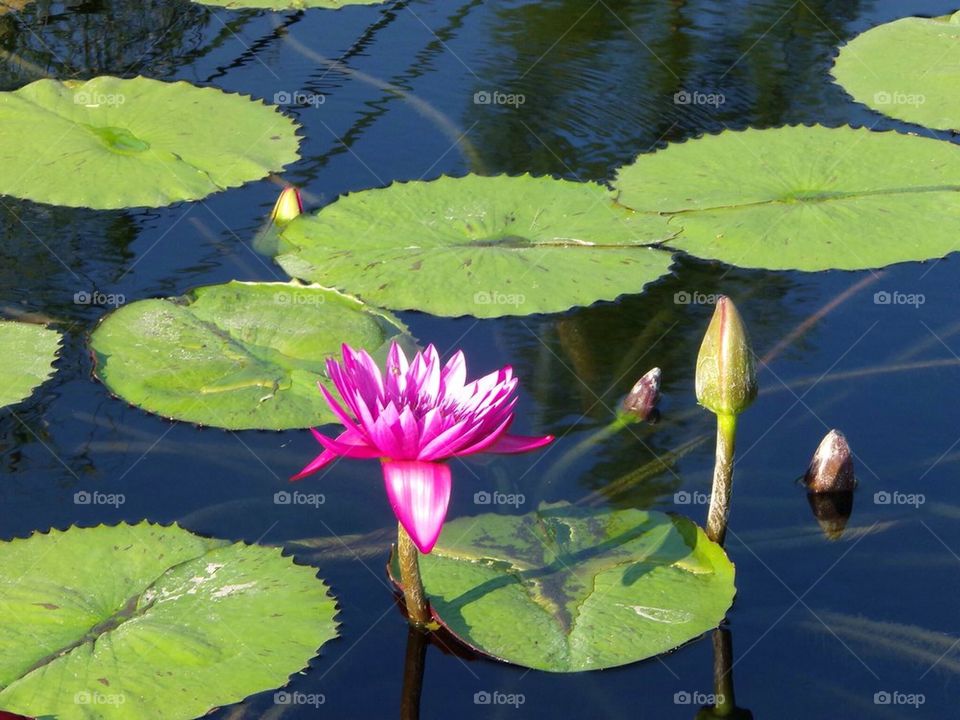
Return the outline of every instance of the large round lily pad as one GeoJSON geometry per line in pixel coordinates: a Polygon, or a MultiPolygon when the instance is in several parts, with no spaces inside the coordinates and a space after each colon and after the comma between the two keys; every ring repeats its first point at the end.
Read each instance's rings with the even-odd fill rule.
{"type": "Polygon", "coordinates": [[[607,189],[595,183],[579,183],[544,177],[470,176],[423,182],[395,183],[389,187],[348,194],[312,216],[301,216],[282,231],[278,263],[292,276],[353,292],[366,301],[395,309],[417,309],[437,315],[491,317],[559,311],[639,291],[669,271],[672,255],[649,246],[673,236],[666,219],[654,214],[633,213],[613,203],[607,189]]]}
{"type": "Polygon", "coordinates": [[[950,143],[892,132],[875,132],[865,129],[794,126],[764,130],[728,131],[675,145],[638,159],[618,172],[615,185],[621,203],[637,210],[672,213],[671,223],[683,232],[668,244],[693,255],[744,267],[805,270],[876,268],[898,262],[939,258],[960,248],[960,147],[950,143]]]}
{"type": "Polygon", "coordinates": [[[463,518],[447,523],[434,550],[420,559],[423,582],[437,620],[466,643],[488,656],[532,668],[557,672],[571,672],[619,666],[667,652],[719,625],[731,605],[735,594],[733,566],[719,546],[709,541],[702,530],[686,518],[639,510],[595,511],[562,504],[541,506],[536,512],[520,516],[489,514],[463,518]]]}
{"type": "Polygon", "coordinates": [[[299,10],[315,8],[326,9],[338,9],[346,6],[382,4],[388,0],[192,0],[201,4],[224,7],[231,9],[266,9],[278,11],[287,10],[299,10]]]}
{"type": "Polygon", "coordinates": [[[337,635],[335,601],[310,567],[298,566],[276,549],[195,536],[181,528],[144,524],[54,531],[0,544],[0,708],[30,716],[66,720],[186,720],[204,715],[210,709],[242,700],[248,695],[284,685],[290,675],[304,668],[320,646],[337,635]]]}
{"type": "Polygon", "coordinates": [[[61,336],[55,331],[38,325],[8,321],[0,321],[0,365],[3,369],[0,381],[0,407],[16,403],[28,397],[34,389],[53,374],[52,366],[60,346],[61,336]]]}
{"type": "Polygon", "coordinates": [[[57,205],[103,209],[142,206],[158,207],[180,201],[199,199],[217,191],[263,177],[298,159],[297,125],[277,109],[242,96],[180,82],[168,83],[141,77],[126,79],[103,76],[85,82],[42,79],[12,92],[0,92],[0,167],[0,193],[57,205]]]}
{"type": "Polygon", "coordinates": [[[404,332],[403,326],[391,316],[333,290],[294,283],[230,283],[196,289],[183,298],[143,300],[127,305],[107,316],[93,332],[90,343],[96,360],[96,374],[110,390],[134,405],[166,417],[230,429],[283,429],[312,427],[335,419],[317,387],[317,381],[328,382],[325,364],[328,357],[339,356],[342,343],[385,355],[389,340],[404,332]]]}
{"type": "Polygon", "coordinates": [[[854,38],[840,50],[833,69],[833,76],[857,101],[891,117],[937,129],[960,130],[960,12],[953,15],[935,18],[909,17],[875,27],[854,38]]]}

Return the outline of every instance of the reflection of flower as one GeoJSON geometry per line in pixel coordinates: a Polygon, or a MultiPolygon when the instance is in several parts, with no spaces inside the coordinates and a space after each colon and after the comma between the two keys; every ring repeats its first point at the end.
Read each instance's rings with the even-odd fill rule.
{"type": "Polygon", "coordinates": [[[326,367],[346,409],[321,385],[320,390],[346,429],[334,440],[314,430],[314,435],[325,450],[292,479],[298,480],[314,472],[337,457],[381,458],[388,497],[400,522],[422,552],[429,553],[440,533],[449,502],[451,478],[446,459],[480,453],[518,453],[540,448],[553,440],[552,436],[526,437],[507,434],[513,419],[517,381],[509,366],[467,384],[464,354],[459,351],[442,367],[436,350],[432,345],[409,362],[396,342],[391,343],[384,376],[368,354],[344,345],[342,364],[330,358],[326,367]]]}

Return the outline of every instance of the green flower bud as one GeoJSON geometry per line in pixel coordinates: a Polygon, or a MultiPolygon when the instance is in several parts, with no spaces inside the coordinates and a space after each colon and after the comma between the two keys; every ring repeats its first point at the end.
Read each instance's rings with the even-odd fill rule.
{"type": "Polygon", "coordinates": [[[299,190],[291,186],[287,186],[280,194],[271,213],[270,219],[276,225],[281,227],[286,225],[301,214],[303,210],[302,202],[299,190]]]}
{"type": "Polygon", "coordinates": [[[700,349],[696,370],[696,393],[699,403],[716,414],[723,416],[735,416],[743,412],[755,399],[757,392],[757,383],[754,358],[747,331],[739,313],[731,300],[724,296],[720,296],[700,349]]]}

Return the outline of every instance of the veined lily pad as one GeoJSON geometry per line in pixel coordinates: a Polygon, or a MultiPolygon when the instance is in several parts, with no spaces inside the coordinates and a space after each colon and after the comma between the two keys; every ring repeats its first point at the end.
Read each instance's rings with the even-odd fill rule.
{"type": "Polygon", "coordinates": [[[61,335],[55,331],[38,325],[8,321],[0,321],[0,365],[3,369],[3,378],[0,382],[0,407],[16,403],[28,397],[34,389],[53,374],[52,366],[60,345],[61,335]]]}
{"type": "Polygon", "coordinates": [[[266,9],[278,11],[287,10],[301,10],[314,8],[329,9],[338,9],[342,7],[353,5],[366,5],[383,4],[387,0],[192,0],[201,4],[224,7],[231,9],[266,9]]]}
{"type": "Polygon", "coordinates": [[[697,256],[744,267],[805,270],[878,268],[893,263],[942,257],[960,248],[960,146],[931,139],[864,129],[795,126],[764,130],[729,131],[676,145],[649,155],[641,155],[633,164],[620,169],[615,183],[620,202],[638,211],[659,211],[672,214],[671,222],[684,231],[669,246],[697,256]]]}
{"type": "Polygon", "coordinates": [[[671,255],[648,246],[672,237],[666,219],[654,214],[633,213],[612,203],[608,190],[597,184],[572,182],[545,177],[471,176],[459,178],[444,177],[430,182],[395,183],[389,187],[348,194],[311,216],[301,216],[283,230],[277,261],[290,275],[354,293],[366,301],[395,309],[416,309],[443,316],[470,315],[484,317],[554,312],[639,291],[669,271],[671,255]]]}
{"type": "Polygon", "coordinates": [[[960,130],[960,12],[953,15],[936,18],[909,17],[875,27],[854,38],[840,50],[833,69],[833,76],[857,101],[891,117],[937,129],[960,130]]]}
{"type": "MultiPolygon", "coordinates": [[[[571,672],[613,667],[645,659],[673,649],[720,624],[735,595],[733,566],[721,548],[707,539],[703,531],[686,518],[636,510],[595,511],[560,504],[543,506],[536,512],[521,516],[490,514],[457,519],[446,524],[436,548],[419,560],[424,584],[436,618],[468,645],[489,656],[531,668],[556,672],[571,672]]],[[[397,567],[392,567],[393,578],[399,577],[397,567]]]]}
{"type": "Polygon", "coordinates": [[[304,668],[320,646],[337,635],[335,601],[310,567],[298,566],[276,549],[199,537],[180,528],[145,524],[76,528],[0,543],[0,614],[0,708],[31,716],[67,720],[185,720],[201,716],[214,707],[237,702],[251,694],[284,685],[290,675],[304,668]]]}
{"type": "Polygon", "coordinates": [[[298,159],[297,124],[273,107],[212,88],[200,88],[184,82],[168,83],[141,77],[126,79],[104,76],[84,82],[42,79],[12,92],[0,92],[0,166],[0,193],[57,205],[103,209],[142,206],[157,207],[197,198],[265,176],[298,159]]]}
{"type": "Polygon", "coordinates": [[[390,339],[406,331],[395,318],[336,291],[293,283],[230,283],[196,289],[183,298],[143,300],[127,305],[107,316],[91,335],[91,347],[95,355],[97,375],[110,390],[134,405],[166,417],[230,429],[275,429],[306,428],[334,420],[316,382],[328,382],[324,361],[331,356],[339,356],[342,343],[384,355],[390,339]]]}

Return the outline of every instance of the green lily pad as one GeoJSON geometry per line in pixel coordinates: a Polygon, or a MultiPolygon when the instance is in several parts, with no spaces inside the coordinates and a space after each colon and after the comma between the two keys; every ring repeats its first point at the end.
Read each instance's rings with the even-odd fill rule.
{"type": "Polygon", "coordinates": [[[297,566],[277,549],[196,536],[180,528],[145,524],[73,528],[0,543],[0,706],[15,713],[61,720],[186,720],[204,715],[209,710],[285,684],[290,675],[304,668],[322,644],[337,636],[336,603],[311,567],[297,566]]]}
{"type": "Polygon", "coordinates": [[[338,9],[346,6],[382,4],[388,0],[192,0],[195,2],[206,5],[217,6],[232,9],[267,9],[276,11],[289,10],[301,10],[314,8],[329,9],[338,9]]]}
{"type": "MultiPolygon", "coordinates": [[[[613,667],[645,659],[673,649],[720,624],[735,595],[734,568],[721,548],[707,539],[703,531],[686,518],[636,510],[595,511],[560,504],[543,506],[536,512],[520,516],[487,514],[447,522],[436,548],[420,559],[423,583],[437,620],[470,646],[491,657],[531,668],[555,672],[572,672],[613,667]]],[[[392,574],[395,579],[399,572],[394,564],[392,574]]]]}
{"type": "Polygon", "coordinates": [[[297,124],[271,106],[212,88],[200,88],[184,82],[168,83],[141,77],[126,79],[104,76],[84,82],[42,79],[12,92],[0,92],[0,124],[5,129],[0,138],[0,193],[57,205],[106,209],[139,206],[158,207],[185,200],[194,200],[265,176],[298,159],[297,124]]]}
{"type": "Polygon", "coordinates": [[[14,404],[28,397],[32,391],[53,374],[52,366],[60,346],[61,336],[55,331],[38,325],[8,321],[0,321],[0,364],[3,368],[3,379],[0,383],[0,407],[14,404]]]}
{"type": "Polygon", "coordinates": [[[935,18],[909,17],[875,27],[861,34],[842,47],[836,59],[833,74],[839,84],[858,101],[877,111],[897,119],[937,129],[960,130],[960,12],[953,15],[935,18]]]}
{"type": "Polygon", "coordinates": [[[90,344],[96,360],[96,374],[112,392],[140,408],[170,418],[230,429],[288,429],[314,426],[335,420],[317,386],[318,381],[328,382],[325,364],[327,357],[339,356],[342,343],[384,355],[391,339],[410,341],[403,326],[391,316],[331,289],[290,283],[230,283],[199,288],[182,298],[142,300],[123,307],[107,316],[92,334],[90,344]]]}
{"type": "Polygon", "coordinates": [[[614,204],[603,186],[527,175],[486,177],[472,175],[460,178],[443,177],[429,182],[395,183],[389,187],[348,194],[313,215],[299,217],[282,231],[278,263],[292,276],[345,290],[382,307],[420,310],[437,315],[489,317],[556,312],[639,291],[668,272],[672,255],[648,246],[661,242],[674,234],[659,215],[633,213],[614,204]]]}
{"type": "Polygon", "coordinates": [[[620,169],[615,182],[620,202],[638,211],[659,211],[673,215],[670,222],[683,232],[668,244],[698,257],[714,259],[742,267],[804,270],[876,268],[899,262],[940,258],[960,248],[960,147],[950,143],[892,132],[875,132],[865,129],[794,126],[763,130],[729,131],[671,146],[653,154],[640,156],[633,164],[620,169]]]}

